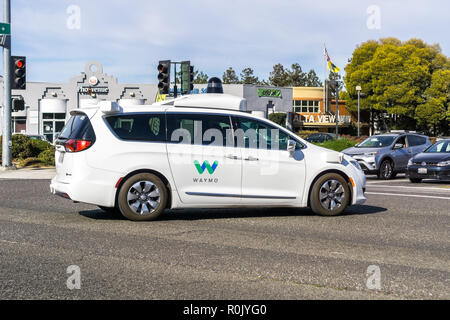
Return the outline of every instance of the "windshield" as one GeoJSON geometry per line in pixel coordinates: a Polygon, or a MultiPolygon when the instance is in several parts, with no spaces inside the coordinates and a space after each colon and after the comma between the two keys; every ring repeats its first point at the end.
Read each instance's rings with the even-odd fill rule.
{"type": "Polygon", "coordinates": [[[431,147],[424,152],[428,153],[450,153],[450,140],[443,140],[445,141],[440,141],[431,146],[431,147]]]}
{"type": "Polygon", "coordinates": [[[393,142],[395,138],[395,136],[373,136],[368,138],[358,145],[357,147],[364,148],[372,148],[385,147],[390,146],[393,142]]]}

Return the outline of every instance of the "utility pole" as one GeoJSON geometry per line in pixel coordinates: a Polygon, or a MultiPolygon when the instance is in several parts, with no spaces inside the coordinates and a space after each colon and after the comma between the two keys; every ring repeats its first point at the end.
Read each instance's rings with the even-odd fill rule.
{"type": "Polygon", "coordinates": [[[355,89],[356,89],[358,96],[358,102],[357,119],[357,136],[360,137],[360,96],[362,88],[358,84],[355,89]]]}
{"type": "Polygon", "coordinates": [[[336,139],[338,136],[338,132],[339,114],[339,108],[338,104],[339,96],[339,85],[337,80],[336,82],[336,92],[335,96],[336,100],[336,132],[336,139]]]}
{"type": "MultiPolygon", "coordinates": [[[[2,167],[5,169],[12,166],[12,159],[11,120],[11,83],[10,79],[11,75],[11,68],[10,64],[11,54],[11,34],[4,34],[5,39],[5,43],[3,47],[3,84],[4,88],[3,103],[3,117],[2,152],[2,167]]],[[[4,0],[3,13],[4,11],[4,24],[10,25],[11,21],[11,17],[10,0],[4,0]]]]}

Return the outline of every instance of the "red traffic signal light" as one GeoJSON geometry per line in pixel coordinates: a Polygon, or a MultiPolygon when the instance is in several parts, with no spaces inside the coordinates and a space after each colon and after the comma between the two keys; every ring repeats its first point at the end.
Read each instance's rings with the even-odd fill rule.
{"type": "Polygon", "coordinates": [[[169,60],[162,60],[164,61],[159,61],[159,63],[157,69],[159,73],[158,74],[158,79],[159,83],[158,84],[158,88],[160,89],[160,93],[164,94],[168,94],[170,89],[170,71],[171,61],[169,60]]]}
{"type": "Polygon", "coordinates": [[[10,67],[11,65],[11,89],[20,90],[25,90],[26,88],[26,57],[22,56],[11,56],[10,67]]]}

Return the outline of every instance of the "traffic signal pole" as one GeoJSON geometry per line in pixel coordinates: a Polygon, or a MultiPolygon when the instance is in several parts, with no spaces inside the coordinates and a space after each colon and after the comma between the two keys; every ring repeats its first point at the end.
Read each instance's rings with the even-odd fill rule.
{"type": "MultiPolygon", "coordinates": [[[[10,63],[11,57],[11,35],[5,35],[6,39],[3,49],[3,85],[4,89],[3,102],[3,117],[2,148],[2,164],[3,170],[12,167],[12,159],[11,120],[11,83],[10,79],[11,75],[11,67],[10,63]]],[[[11,17],[10,0],[4,0],[3,13],[4,11],[4,23],[11,24],[11,17]]]]}

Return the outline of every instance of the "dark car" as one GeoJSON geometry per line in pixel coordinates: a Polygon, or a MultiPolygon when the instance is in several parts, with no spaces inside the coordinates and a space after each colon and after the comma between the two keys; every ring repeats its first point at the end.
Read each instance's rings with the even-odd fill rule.
{"type": "Polygon", "coordinates": [[[424,151],[427,147],[431,145],[429,138],[423,135],[408,132],[399,134],[395,133],[375,135],[368,138],[354,147],[343,150],[342,152],[354,158],[360,165],[363,170],[366,174],[377,174],[379,179],[389,179],[394,178],[397,173],[406,171],[408,160],[417,154],[424,151]]]}
{"type": "Polygon", "coordinates": [[[325,142],[325,141],[337,139],[337,138],[336,134],[330,133],[314,133],[309,135],[308,135],[305,140],[312,143],[318,143],[325,142]]]}
{"type": "Polygon", "coordinates": [[[425,179],[450,180],[450,139],[447,139],[438,141],[423,152],[418,154],[409,160],[406,174],[412,183],[418,183],[425,179]]]}

